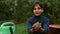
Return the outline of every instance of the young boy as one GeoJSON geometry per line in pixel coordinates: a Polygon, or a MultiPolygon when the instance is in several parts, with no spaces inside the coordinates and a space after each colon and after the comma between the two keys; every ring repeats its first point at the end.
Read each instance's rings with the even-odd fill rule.
{"type": "Polygon", "coordinates": [[[31,17],[28,19],[28,30],[29,34],[48,34],[49,26],[49,19],[48,18],[41,15],[44,11],[43,6],[38,2],[37,2],[33,5],[32,9],[32,13],[35,15],[31,17]]]}

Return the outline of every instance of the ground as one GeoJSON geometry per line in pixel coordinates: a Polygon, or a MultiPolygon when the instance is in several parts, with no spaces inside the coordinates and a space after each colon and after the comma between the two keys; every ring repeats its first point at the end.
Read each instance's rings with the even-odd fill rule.
{"type": "Polygon", "coordinates": [[[16,24],[16,30],[14,34],[28,34],[27,31],[27,24],[22,24],[24,23],[20,24],[16,24]]]}

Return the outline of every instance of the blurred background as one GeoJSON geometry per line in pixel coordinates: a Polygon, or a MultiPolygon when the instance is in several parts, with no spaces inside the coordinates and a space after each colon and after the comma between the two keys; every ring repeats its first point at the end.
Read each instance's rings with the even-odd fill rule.
{"type": "Polygon", "coordinates": [[[10,21],[14,21],[14,22],[16,25],[16,30],[15,34],[29,34],[27,32],[27,19],[32,16],[33,16],[32,11],[32,4],[37,1],[41,3],[42,3],[43,6],[45,11],[44,11],[43,15],[49,18],[50,22],[50,24],[53,24],[60,25],[59,21],[60,23],[60,0],[0,0],[0,24],[4,21],[8,21],[6,20],[10,21]],[[23,32],[24,32],[25,33],[23,33],[23,32]]]}

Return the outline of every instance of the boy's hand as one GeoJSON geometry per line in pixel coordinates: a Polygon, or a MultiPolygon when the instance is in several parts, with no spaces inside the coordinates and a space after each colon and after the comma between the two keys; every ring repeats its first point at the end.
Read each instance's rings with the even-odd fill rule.
{"type": "Polygon", "coordinates": [[[38,31],[41,27],[41,25],[38,21],[37,23],[33,24],[32,28],[34,31],[38,31]]]}

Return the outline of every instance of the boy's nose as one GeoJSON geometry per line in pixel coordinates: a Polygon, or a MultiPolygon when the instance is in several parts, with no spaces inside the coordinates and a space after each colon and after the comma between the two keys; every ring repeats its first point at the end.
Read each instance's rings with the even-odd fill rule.
{"type": "Polygon", "coordinates": [[[36,13],[38,10],[39,9],[36,9],[36,13]]]}

